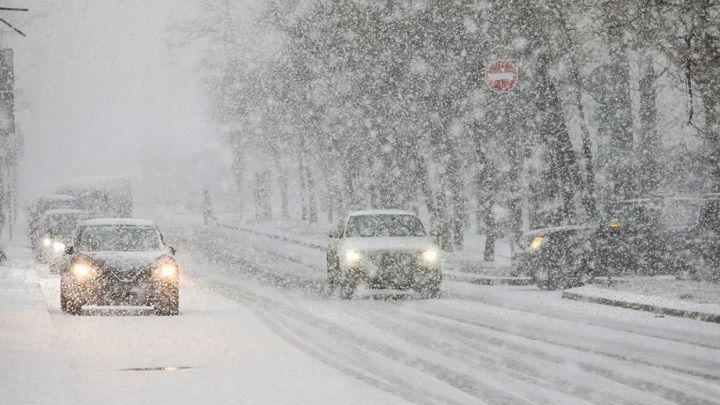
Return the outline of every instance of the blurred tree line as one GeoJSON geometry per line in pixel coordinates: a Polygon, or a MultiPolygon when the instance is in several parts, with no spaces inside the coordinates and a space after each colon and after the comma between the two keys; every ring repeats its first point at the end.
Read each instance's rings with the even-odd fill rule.
{"type": "Polygon", "coordinates": [[[316,221],[321,214],[331,223],[350,209],[399,207],[427,212],[446,250],[463,246],[463,232],[469,225],[488,236],[487,256],[491,259],[493,239],[501,233],[518,240],[527,228],[577,223],[598,217],[609,201],[666,193],[698,193],[720,190],[720,3],[712,0],[270,0],[257,24],[273,46],[263,58],[249,57],[233,28],[235,11],[229,2],[213,4],[214,17],[203,20],[220,45],[215,68],[208,78],[216,119],[222,124],[234,157],[233,169],[239,190],[248,190],[247,155],[261,153],[274,166],[273,183],[281,196],[280,215],[287,218],[297,212],[303,220],[316,221]],[[498,95],[486,87],[484,69],[496,59],[512,59],[520,79],[510,92],[498,95]],[[290,184],[298,185],[301,198],[291,198],[290,184]]]}

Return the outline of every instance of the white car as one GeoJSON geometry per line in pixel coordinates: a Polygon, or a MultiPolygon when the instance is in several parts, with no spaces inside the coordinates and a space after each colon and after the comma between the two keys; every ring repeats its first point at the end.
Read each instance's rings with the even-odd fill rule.
{"type": "Polygon", "coordinates": [[[331,293],[340,288],[340,296],[344,299],[350,299],[360,283],[366,283],[369,288],[412,289],[427,298],[439,296],[442,276],[440,266],[440,250],[427,234],[421,221],[413,212],[401,210],[371,210],[351,212],[338,228],[330,233],[330,242],[327,251],[327,280],[331,293]]]}

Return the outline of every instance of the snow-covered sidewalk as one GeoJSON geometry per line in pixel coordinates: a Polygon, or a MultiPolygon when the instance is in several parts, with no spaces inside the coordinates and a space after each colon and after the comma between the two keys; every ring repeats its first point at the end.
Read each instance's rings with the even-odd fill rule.
{"type": "Polygon", "coordinates": [[[36,273],[33,269],[16,267],[14,262],[7,266],[0,266],[0,365],[0,403],[42,403],[46,401],[59,401],[67,396],[63,367],[57,360],[57,354],[53,348],[54,329],[36,273]]]}
{"type": "Polygon", "coordinates": [[[720,285],[716,284],[677,279],[671,276],[659,276],[657,277],[631,277],[623,278],[614,283],[602,287],[591,285],[566,290],[561,294],[564,298],[653,312],[658,314],[682,317],[720,323],[720,285]]]}

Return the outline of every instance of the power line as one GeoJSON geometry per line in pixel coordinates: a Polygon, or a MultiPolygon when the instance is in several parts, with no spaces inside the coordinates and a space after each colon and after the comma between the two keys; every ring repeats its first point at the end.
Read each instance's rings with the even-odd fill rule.
{"type": "MultiPolygon", "coordinates": [[[[27,12],[30,10],[27,8],[10,7],[0,6],[0,11],[14,11],[27,12]]],[[[0,21],[12,29],[17,33],[23,36],[24,37],[26,37],[26,34],[14,26],[4,19],[0,17],[0,21]]]]}
{"type": "Polygon", "coordinates": [[[16,32],[24,37],[26,37],[26,34],[21,31],[5,20],[6,19],[0,18],[0,22],[4,23],[6,25],[11,28],[16,32]]]}

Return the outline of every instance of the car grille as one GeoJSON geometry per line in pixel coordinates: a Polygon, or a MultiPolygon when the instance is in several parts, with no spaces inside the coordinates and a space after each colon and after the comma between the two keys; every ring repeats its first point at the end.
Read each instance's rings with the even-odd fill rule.
{"type": "Polygon", "coordinates": [[[149,278],[149,270],[145,267],[123,267],[121,268],[105,268],[103,273],[104,273],[109,281],[131,282],[135,282],[144,280],[149,278]]]}
{"type": "Polygon", "coordinates": [[[418,253],[410,252],[376,252],[368,255],[368,260],[374,265],[380,268],[387,269],[393,268],[398,269],[407,268],[416,266],[417,262],[418,253]]]}

